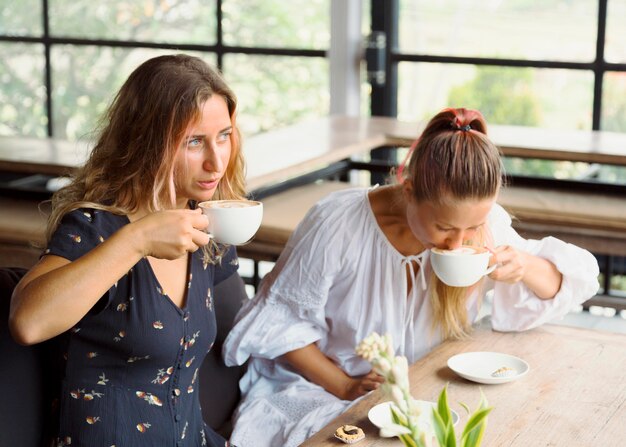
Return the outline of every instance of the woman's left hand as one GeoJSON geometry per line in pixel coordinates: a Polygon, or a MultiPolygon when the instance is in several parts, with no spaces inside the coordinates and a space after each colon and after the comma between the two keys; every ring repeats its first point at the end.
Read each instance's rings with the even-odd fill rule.
{"type": "Polygon", "coordinates": [[[522,281],[538,298],[546,300],[554,298],[560,289],[563,277],[554,264],[548,260],[517,249],[511,246],[505,245],[497,247],[492,251],[491,264],[497,263],[498,267],[488,276],[493,280],[505,282],[513,284],[522,281]]]}
{"type": "Polygon", "coordinates": [[[514,283],[523,280],[526,273],[527,259],[527,254],[509,245],[505,245],[494,248],[491,260],[491,264],[498,264],[498,267],[488,276],[494,280],[510,283],[514,283]]]}

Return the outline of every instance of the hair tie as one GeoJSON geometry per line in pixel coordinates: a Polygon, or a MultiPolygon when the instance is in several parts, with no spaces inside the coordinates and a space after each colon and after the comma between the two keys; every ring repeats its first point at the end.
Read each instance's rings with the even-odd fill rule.
{"type": "Polygon", "coordinates": [[[471,126],[469,124],[462,126],[460,126],[460,124],[456,122],[452,122],[451,121],[450,126],[453,130],[462,131],[469,131],[471,130],[471,126]]]}
{"type": "Polygon", "coordinates": [[[472,128],[469,124],[464,125],[466,126],[461,126],[461,124],[458,118],[454,118],[456,119],[450,123],[450,127],[454,130],[462,130],[463,132],[467,132],[473,129],[472,128]]]}

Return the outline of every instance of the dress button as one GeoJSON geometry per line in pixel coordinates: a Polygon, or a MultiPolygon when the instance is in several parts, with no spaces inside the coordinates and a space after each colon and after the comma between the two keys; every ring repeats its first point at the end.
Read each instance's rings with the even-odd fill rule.
{"type": "Polygon", "coordinates": [[[190,314],[187,310],[183,315],[185,319],[189,318],[190,314]]]}
{"type": "Polygon", "coordinates": [[[180,414],[176,414],[175,417],[175,421],[178,422],[181,420],[181,416],[180,414]]]}

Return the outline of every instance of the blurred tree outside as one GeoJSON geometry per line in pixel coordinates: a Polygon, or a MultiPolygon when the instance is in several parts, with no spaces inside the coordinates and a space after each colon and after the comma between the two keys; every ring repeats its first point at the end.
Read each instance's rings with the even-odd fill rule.
{"type": "MultiPolygon", "coordinates": [[[[50,34],[55,37],[191,44],[215,44],[217,30],[214,1],[194,0],[120,0],[96,4],[85,0],[49,0],[50,16],[50,34]]],[[[226,54],[224,70],[224,76],[239,98],[239,121],[251,132],[261,131],[328,113],[328,64],[326,58],[262,55],[249,56],[234,53],[226,54]]],[[[53,108],[51,113],[54,137],[72,140],[90,138],[99,118],[131,71],[144,60],[157,55],[181,51],[117,46],[54,44],[51,48],[52,71],[51,76],[53,108]]],[[[322,49],[328,46],[330,29],[329,0],[278,2],[224,0],[225,24],[231,41],[240,33],[245,37],[244,26],[259,23],[253,34],[265,36],[257,42],[246,38],[243,43],[252,47],[274,43],[277,48],[322,49]],[[307,4],[305,19],[295,21],[293,16],[307,4]],[[263,12],[263,21],[257,14],[260,7],[263,12]]],[[[45,137],[47,133],[46,93],[44,85],[44,48],[42,44],[0,43],[3,56],[0,61],[0,134],[45,137]]],[[[0,34],[41,37],[41,27],[28,26],[28,22],[41,23],[41,0],[0,0],[0,34]]],[[[182,51],[201,57],[215,67],[217,60],[214,52],[182,51]]]]}
{"type": "Polygon", "coordinates": [[[0,51],[3,55],[0,59],[0,135],[20,135],[43,138],[47,135],[47,119],[45,102],[46,92],[44,85],[44,67],[43,46],[39,44],[20,43],[16,44],[0,43],[0,51]]]}
{"type": "MultiPolygon", "coordinates": [[[[536,71],[526,68],[507,68],[488,66],[476,66],[476,77],[466,83],[450,89],[448,100],[450,105],[476,109],[481,111],[488,124],[494,124],[528,126],[538,126],[541,121],[540,113],[542,109],[533,84],[536,71]]],[[[588,163],[517,158],[518,157],[504,157],[505,170],[510,174],[567,179],[582,178],[591,168],[588,163]]],[[[600,176],[606,181],[626,181],[624,168],[608,166],[603,166],[600,171],[593,171],[596,178],[600,176]]],[[[622,105],[626,109],[626,94],[622,105]]]]}

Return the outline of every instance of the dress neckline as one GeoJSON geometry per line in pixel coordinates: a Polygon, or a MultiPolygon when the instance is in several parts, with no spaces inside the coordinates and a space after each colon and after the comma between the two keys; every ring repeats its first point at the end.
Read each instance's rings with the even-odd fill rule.
{"type": "Polygon", "coordinates": [[[398,251],[388,238],[378,223],[372,207],[369,195],[370,191],[372,191],[380,186],[377,184],[373,186],[365,189],[364,199],[366,203],[366,206],[369,219],[379,235],[383,239],[385,243],[390,249],[394,256],[398,258],[403,261],[412,260],[416,257],[424,257],[429,250],[425,249],[418,253],[411,255],[405,255],[398,251]]]}

